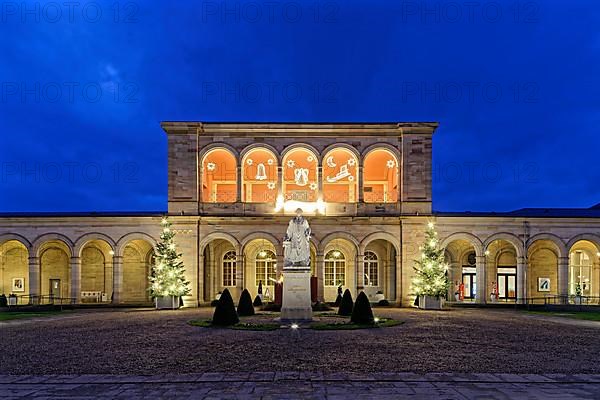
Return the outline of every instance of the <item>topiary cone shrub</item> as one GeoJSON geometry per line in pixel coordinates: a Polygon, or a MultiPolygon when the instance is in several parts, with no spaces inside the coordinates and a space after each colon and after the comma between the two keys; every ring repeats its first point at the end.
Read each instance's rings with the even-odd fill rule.
{"type": "Polygon", "coordinates": [[[341,303],[342,299],[342,296],[339,294],[338,294],[335,301],[333,305],[335,306],[333,307],[339,307],[341,303]]]}
{"type": "Polygon", "coordinates": [[[214,312],[212,322],[213,325],[224,326],[228,326],[237,324],[239,322],[239,318],[236,312],[232,297],[228,289],[225,289],[221,295],[214,312]]]}
{"type": "Polygon", "coordinates": [[[262,301],[259,295],[257,295],[254,300],[253,305],[255,307],[259,307],[263,305],[262,301]]]}
{"type": "Polygon", "coordinates": [[[238,305],[237,312],[239,316],[251,316],[255,314],[255,312],[252,301],[251,296],[247,289],[244,289],[240,297],[238,305]]]}
{"type": "Polygon", "coordinates": [[[370,303],[367,297],[363,291],[358,296],[354,305],[351,316],[351,322],[355,324],[366,325],[374,325],[374,318],[370,303]]]}
{"type": "Polygon", "coordinates": [[[353,300],[350,292],[349,289],[346,289],[343,295],[338,311],[338,315],[345,316],[349,316],[352,314],[353,306],[353,300]]]}

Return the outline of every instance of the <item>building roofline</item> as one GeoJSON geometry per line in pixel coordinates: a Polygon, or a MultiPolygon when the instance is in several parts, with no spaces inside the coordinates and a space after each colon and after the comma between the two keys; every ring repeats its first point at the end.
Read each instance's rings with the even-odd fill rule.
{"type": "Polygon", "coordinates": [[[211,122],[189,121],[162,121],[161,125],[162,129],[169,134],[191,134],[195,133],[199,135],[241,135],[248,136],[266,134],[276,134],[280,136],[298,136],[308,133],[312,134],[333,135],[337,136],[342,131],[347,135],[371,135],[396,136],[406,134],[433,134],[439,126],[438,122],[317,122],[211,122]]]}

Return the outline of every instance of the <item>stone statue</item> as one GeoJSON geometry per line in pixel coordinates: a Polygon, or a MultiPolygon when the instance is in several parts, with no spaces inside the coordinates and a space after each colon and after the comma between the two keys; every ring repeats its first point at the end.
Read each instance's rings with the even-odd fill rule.
{"type": "Polygon", "coordinates": [[[283,243],[284,249],[284,268],[310,268],[310,241],[311,231],[307,221],[303,216],[303,211],[299,207],[296,211],[296,216],[290,220],[283,243]]]}

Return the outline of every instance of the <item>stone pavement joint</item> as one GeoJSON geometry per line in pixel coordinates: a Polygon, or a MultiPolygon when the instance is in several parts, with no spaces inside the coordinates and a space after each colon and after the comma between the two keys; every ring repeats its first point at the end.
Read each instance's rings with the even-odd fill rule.
{"type": "Polygon", "coordinates": [[[360,399],[381,399],[402,397],[417,398],[438,397],[452,399],[474,399],[478,398],[495,399],[519,398],[536,399],[600,399],[600,375],[576,374],[572,375],[556,374],[537,375],[533,374],[471,374],[437,373],[419,375],[412,373],[343,373],[299,372],[285,372],[223,373],[215,372],[199,374],[174,374],[150,376],[138,375],[0,375],[0,398],[21,399],[59,399],[70,398],[85,399],[102,398],[125,399],[160,398],[187,399],[257,398],[268,399],[342,399],[350,397],[360,399]]]}

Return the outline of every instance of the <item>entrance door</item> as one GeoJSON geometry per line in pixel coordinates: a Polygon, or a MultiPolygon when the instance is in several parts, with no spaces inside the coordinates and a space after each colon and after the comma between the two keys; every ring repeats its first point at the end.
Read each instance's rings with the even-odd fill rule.
{"type": "Polygon", "coordinates": [[[50,279],[50,293],[51,299],[60,298],[61,296],[61,284],[60,279],[50,279]]]}
{"type": "Polygon", "coordinates": [[[498,283],[498,298],[507,300],[510,299],[516,299],[516,267],[498,267],[497,281],[498,283]]]}
{"type": "Polygon", "coordinates": [[[463,272],[462,277],[464,288],[464,299],[476,299],[476,268],[468,266],[463,266],[463,272]]]}

